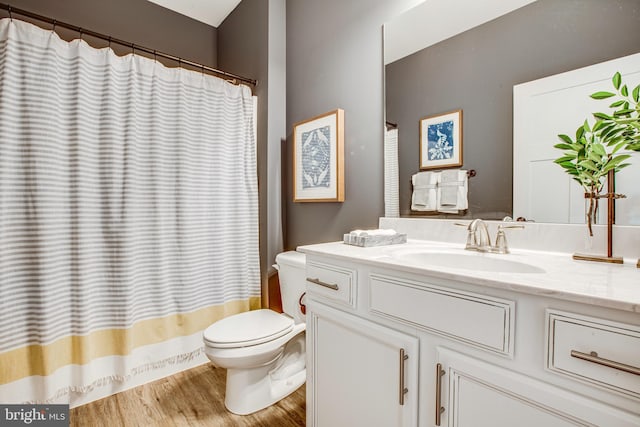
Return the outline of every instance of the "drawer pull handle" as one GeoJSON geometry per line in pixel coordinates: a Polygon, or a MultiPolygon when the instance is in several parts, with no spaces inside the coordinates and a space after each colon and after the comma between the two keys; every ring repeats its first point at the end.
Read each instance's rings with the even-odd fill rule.
{"type": "Polygon", "coordinates": [[[441,406],[442,394],[441,395],[442,376],[444,376],[446,372],[442,368],[442,364],[438,363],[436,366],[436,400],[435,423],[436,427],[441,425],[441,416],[445,409],[445,408],[441,406]]]}
{"type": "Polygon", "coordinates": [[[399,403],[401,406],[405,404],[404,403],[405,394],[408,393],[408,389],[405,386],[405,361],[410,357],[405,353],[405,349],[401,348],[399,351],[399,403]]]}
{"type": "Polygon", "coordinates": [[[307,278],[306,280],[312,283],[337,291],[340,287],[336,284],[327,283],[322,281],[317,278],[307,278]]]}
{"type": "Polygon", "coordinates": [[[636,375],[640,375],[640,368],[603,358],[598,356],[597,352],[593,351],[588,354],[574,350],[571,351],[571,356],[580,359],[601,365],[636,375]]]}

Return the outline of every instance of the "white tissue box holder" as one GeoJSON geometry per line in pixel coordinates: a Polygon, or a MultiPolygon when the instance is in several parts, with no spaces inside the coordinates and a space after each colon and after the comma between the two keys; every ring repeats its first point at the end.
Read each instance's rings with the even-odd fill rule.
{"type": "Polygon", "coordinates": [[[388,245],[407,243],[407,234],[403,233],[392,235],[364,236],[352,236],[349,232],[343,235],[343,240],[345,244],[363,247],[368,247],[388,245]]]}

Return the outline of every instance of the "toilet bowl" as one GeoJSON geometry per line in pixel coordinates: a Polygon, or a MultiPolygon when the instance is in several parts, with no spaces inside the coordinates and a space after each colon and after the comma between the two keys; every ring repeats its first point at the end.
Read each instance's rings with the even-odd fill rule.
{"type": "Polygon", "coordinates": [[[267,407],[287,396],[301,386],[306,381],[305,318],[300,309],[298,302],[305,290],[305,254],[293,251],[277,254],[275,267],[279,270],[279,277],[284,314],[266,309],[251,311],[229,316],[214,323],[205,330],[203,334],[206,355],[215,366],[228,369],[225,396],[225,405],[230,412],[241,415],[246,415],[267,407]]]}

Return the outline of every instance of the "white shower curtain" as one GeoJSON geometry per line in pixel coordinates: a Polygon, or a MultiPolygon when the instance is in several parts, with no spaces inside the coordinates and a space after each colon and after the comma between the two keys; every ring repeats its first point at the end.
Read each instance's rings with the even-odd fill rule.
{"type": "Polygon", "coordinates": [[[17,20],[0,20],[0,403],[47,402],[78,404],[148,380],[154,372],[175,371],[207,360],[202,353],[201,331],[218,318],[260,306],[260,282],[258,240],[258,208],[254,108],[251,90],[202,73],[166,67],[153,60],[134,55],[117,57],[111,49],[94,49],[81,40],[63,41],[55,33],[17,20]]]}

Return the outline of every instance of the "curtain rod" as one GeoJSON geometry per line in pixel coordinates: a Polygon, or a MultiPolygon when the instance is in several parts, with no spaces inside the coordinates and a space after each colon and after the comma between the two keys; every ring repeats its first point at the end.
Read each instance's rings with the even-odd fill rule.
{"type": "Polygon", "coordinates": [[[144,52],[148,54],[178,62],[179,66],[182,64],[186,64],[233,80],[233,84],[239,81],[246,83],[255,87],[257,83],[256,80],[237,75],[207,66],[203,64],[188,60],[129,42],[89,30],[70,24],[47,17],[25,10],[13,7],[8,4],[0,3],[0,9],[7,10],[11,19],[13,18],[12,14],[17,14],[41,21],[52,25],[54,30],[56,26],[62,27],[79,33],[81,38],[84,34],[107,41],[110,43],[115,43],[130,48],[135,52],[136,50],[144,52]]]}

